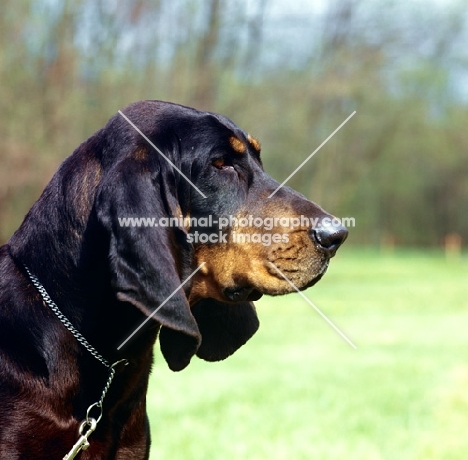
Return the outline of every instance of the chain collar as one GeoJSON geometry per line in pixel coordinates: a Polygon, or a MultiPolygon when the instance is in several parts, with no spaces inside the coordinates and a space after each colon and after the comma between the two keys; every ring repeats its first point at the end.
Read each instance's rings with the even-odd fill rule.
{"type": "Polygon", "coordinates": [[[108,369],[109,373],[108,378],[99,400],[89,406],[86,412],[86,417],[80,425],[78,432],[80,436],[77,442],[63,460],[70,460],[76,456],[81,450],[85,450],[89,447],[88,438],[95,430],[103,414],[103,402],[115,375],[115,369],[118,364],[129,365],[126,359],[119,360],[112,364],[103,357],[86,339],[72,324],[67,317],[63,314],[55,303],[51,298],[44,287],[39,281],[37,277],[31,273],[28,267],[23,266],[32,283],[41,295],[44,305],[48,306],[61,322],[72,334],[75,338],[93,357],[104,365],[108,369]],[[91,416],[91,412],[96,409],[98,412],[96,418],[91,416]]]}

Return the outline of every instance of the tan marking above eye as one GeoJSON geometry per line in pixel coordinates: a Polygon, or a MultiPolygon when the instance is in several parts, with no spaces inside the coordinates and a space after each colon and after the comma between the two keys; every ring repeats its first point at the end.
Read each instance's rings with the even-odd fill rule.
{"type": "Polygon", "coordinates": [[[225,167],[225,162],[224,158],[218,158],[212,161],[212,165],[219,169],[221,169],[224,165],[225,167]]]}
{"type": "Polygon", "coordinates": [[[246,146],[245,145],[241,140],[234,136],[229,137],[229,141],[234,151],[239,154],[244,154],[246,150],[246,146]]]}
{"type": "Polygon", "coordinates": [[[261,150],[261,146],[260,142],[257,139],[253,138],[249,133],[248,138],[248,140],[251,146],[258,152],[262,151],[261,150]]]}

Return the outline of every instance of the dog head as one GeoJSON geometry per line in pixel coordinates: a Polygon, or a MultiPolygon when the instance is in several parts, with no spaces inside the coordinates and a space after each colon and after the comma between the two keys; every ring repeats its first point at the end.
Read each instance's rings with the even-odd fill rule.
{"type": "Polygon", "coordinates": [[[281,187],[263,169],[259,142],[225,117],[169,103],[146,101],[133,104],[112,118],[99,135],[103,146],[101,154],[102,174],[97,190],[96,207],[99,221],[109,237],[109,258],[112,286],[119,300],[135,306],[161,324],[160,341],[162,351],[172,370],[184,369],[194,354],[206,360],[220,360],[230,355],[253,335],[259,326],[253,302],[263,295],[279,295],[310,287],[322,277],[332,256],[348,234],[344,227],[331,224],[333,217],[317,205],[288,187],[281,187]]]}

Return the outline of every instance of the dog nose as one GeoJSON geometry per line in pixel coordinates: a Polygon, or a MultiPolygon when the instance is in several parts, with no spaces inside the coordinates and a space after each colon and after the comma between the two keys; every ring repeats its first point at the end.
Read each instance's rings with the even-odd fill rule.
{"type": "Polygon", "coordinates": [[[321,224],[320,226],[316,227],[311,230],[311,236],[313,240],[317,243],[321,251],[325,253],[329,257],[333,257],[340,246],[346,239],[348,235],[348,230],[344,226],[340,224],[336,225],[325,225],[321,224]]]}

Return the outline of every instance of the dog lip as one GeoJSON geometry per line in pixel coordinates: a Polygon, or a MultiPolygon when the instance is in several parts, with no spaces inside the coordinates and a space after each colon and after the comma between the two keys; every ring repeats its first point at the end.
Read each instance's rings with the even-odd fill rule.
{"type": "Polygon", "coordinates": [[[249,301],[255,301],[260,299],[263,295],[264,294],[255,289],[254,288],[248,296],[247,299],[249,301]]]}
{"type": "MultiPolygon", "coordinates": [[[[251,286],[233,286],[225,288],[222,292],[226,299],[232,302],[255,301],[259,300],[264,294],[260,290],[256,289],[251,286]]],[[[313,279],[308,282],[305,286],[299,288],[301,291],[313,286],[321,279],[327,270],[329,265],[329,260],[327,257],[323,262],[319,272],[315,275],[313,279]]]]}
{"type": "Polygon", "coordinates": [[[327,270],[329,266],[330,259],[326,259],[323,264],[319,273],[319,275],[321,275],[323,276],[327,270]]]}
{"type": "Polygon", "coordinates": [[[257,290],[252,287],[243,287],[236,286],[232,287],[224,288],[223,292],[224,296],[232,302],[251,301],[259,300],[263,295],[261,292],[257,290]]]}
{"type": "Polygon", "coordinates": [[[329,264],[329,259],[326,259],[321,268],[319,272],[319,273],[303,288],[306,289],[313,286],[314,285],[319,281],[320,281],[326,272],[328,268],[329,264]]]}

